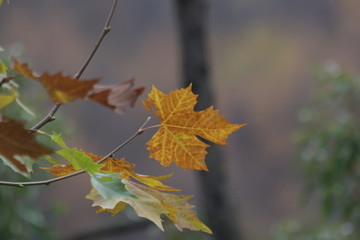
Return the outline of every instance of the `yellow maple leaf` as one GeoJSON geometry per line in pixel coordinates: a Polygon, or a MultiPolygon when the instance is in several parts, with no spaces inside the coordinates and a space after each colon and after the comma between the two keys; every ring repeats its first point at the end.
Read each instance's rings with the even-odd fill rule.
{"type": "Polygon", "coordinates": [[[168,166],[173,162],[185,169],[209,170],[205,163],[206,148],[210,146],[195,136],[198,136],[220,145],[225,145],[228,135],[247,124],[233,124],[225,120],[223,116],[216,110],[210,107],[205,110],[197,112],[193,110],[197,100],[197,96],[191,92],[191,85],[185,89],[182,89],[173,91],[168,94],[163,93],[153,86],[151,93],[148,94],[148,99],[143,102],[145,108],[154,112],[160,118],[161,126],[157,132],[147,144],[150,152],[150,157],[157,159],[163,166],[168,166]]]}

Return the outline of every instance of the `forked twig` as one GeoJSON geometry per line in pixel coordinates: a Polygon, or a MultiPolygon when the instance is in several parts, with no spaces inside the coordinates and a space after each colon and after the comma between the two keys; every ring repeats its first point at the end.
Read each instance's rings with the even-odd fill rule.
{"type": "MultiPolygon", "coordinates": [[[[108,15],[105,25],[102,32],[99,37],[93,49],[78,72],[78,73],[75,74],[74,79],[80,79],[81,76],[93,58],[98,49],[106,35],[110,32],[111,29],[110,24],[116,8],[118,0],[114,0],[113,4],[108,15]]],[[[35,132],[51,121],[55,120],[54,116],[55,114],[61,106],[63,104],[55,104],[45,118],[44,118],[30,129],[33,132],[35,132]]]]}
{"type": "MultiPolygon", "coordinates": [[[[46,185],[63,180],[85,173],[86,171],[82,170],[80,171],[63,176],[51,179],[39,181],[25,182],[16,182],[0,181],[0,185],[11,186],[23,187],[25,186],[46,185]]],[[[118,151],[130,142],[139,135],[143,133],[145,131],[154,128],[158,127],[161,125],[156,125],[148,127],[145,128],[145,125],[149,122],[150,118],[149,116],[146,120],[138,130],[138,131],[118,146],[97,162],[98,163],[104,162],[107,158],[111,157],[118,151]]]]}

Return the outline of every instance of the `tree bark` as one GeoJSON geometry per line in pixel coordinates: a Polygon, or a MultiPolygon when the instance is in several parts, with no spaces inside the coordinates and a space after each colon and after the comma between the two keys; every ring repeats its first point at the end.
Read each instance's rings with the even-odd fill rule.
{"type": "MultiPolygon", "coordinates": [[[[207,41],[207,32],[206,25],[208,10],[208,0],[175,0],[175,8],[179,33],[182,67],[182,86],[187,87],[191,82],[193,85],[193,92],[199,95],[196,109],[204,109],[215,104],[214,94],[210,79],[210,72],[207,41]]],[[[214,237],[219,240],[242,240],[241,236],[236,212],[232,206],[230,199],[228,195],[225,168],[225,159],[222,152],[219,147],[207,142],[211,147],[207,149],[208,153],[206,160],[209,172],[199,172],[198,177],[203,194],[204,208],[207,219],[207,222],[214,233],[214,237]]]]}

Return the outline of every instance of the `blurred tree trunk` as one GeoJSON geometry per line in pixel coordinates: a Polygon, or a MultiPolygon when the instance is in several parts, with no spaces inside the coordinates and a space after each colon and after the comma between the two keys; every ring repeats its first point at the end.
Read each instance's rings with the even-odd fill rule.
{"type": "MultiPolygon", "coordinates": [[[[209,0],[175,0],[175,7],[178,26],[182,58],[182,83],[185,87],[192,83],[194,92],[199,95],[197,109],[204,109],[215,104],[213,89],[211,85],[208,58],[206,21],[207,19],[207,9],[209,4],[209,0]]],[[[223,154],[219,147],[207,142],[211,147],[207,149],[208,153],[206,161],[210,172],[199,172],[198,177],[203,194],[204,208],[208,223],[213,231],[216,239],[229,240],[238,240],[242,239],[240,233],[236,213],[232,207],[228,195],[226,177],[223,154]]]]}

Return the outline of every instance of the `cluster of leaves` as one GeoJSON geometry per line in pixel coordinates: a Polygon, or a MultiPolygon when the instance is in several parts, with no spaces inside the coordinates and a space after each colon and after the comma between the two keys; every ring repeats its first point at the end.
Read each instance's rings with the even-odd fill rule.
{"type": "MultiPolygon", "coordinates": [[[[359,229],[360,217],[360,199],[359,190],[360,186],[359,182],[360,172],[360,125],[359,119],[360,113],[359,109],[360,101],[360,86],[359,77],[350,75],[341,69],[336,65],[333,64],[328,66],[323,70],[318,72],[318,80],[314,99],[309,108],[305,108],[300,111],[300,118],[304,125],[303,129],[298,134],[298,140],[301,164],[308,191],[320,193],[322,204],[322,210],[327,219],[340,221],[344,221],[349,224],[353,225],[353,229],[359,229]]],[[[360,237],[359,232],[354,231],[355,236],[360,237]]]]}
{"type": "MultiPolygon", "coordinates": [[[[83,150],[68,147],[60,134],[40,132],[39,128],[25,129],[24,124],[13,119],[5,118],[0,116],[0,158],[15,171],[29,177],[33,167],[39,157],[43,157],[53,165],[52,167],[39,166],[49,171],[58,180],[81,173],[85,172],[89,175],[92,186],[90,193],[86,197],[94,202],[93,206],[99,207],[97,212],[105,211],[114,215],[125,209],[126,206],[131,206],[139,216],[147,218],[163,230],[161,215],[166,215],[180,231],[185,228],[211,233],[210,229],[199,220],[188,201],[193,196],[170,193],[180,191],[162,183],[172,175],[162,176],[151,176],[138,174],[134,170],[134,164],[129,163],[123,158],[113,158],[115,151],[107,156],[98,156],[83,150]],[[48,138],[57,145],[57,150],[53,150],[40,144],[35,135],[42,135],[48,138]],[[62,165],[60,158],[68,162],[62,165]]],[[[147,144],[150,152],[150,157],[155,159],[165,166],[169,166],[173,162],[185,169],[208,170],[205,162],[206,148],[209,146],[199,139],[198,136],[218,144],[224,145],[229,134],[243,126],[229,123],[219,112],[211,107],[199,112],[193,111],[197,96],[191,93],[191,84],[188,88],[177,90],[165,95],[154,86],[148,97],[143,103],[145,108],[155,113],[160,118],[160,124],[146,128],[143,126],[136,134],[140,134],[149,128],[160,128],[147,144]]],[[[80,99],[96,102],[118,113],[123,113],[127,107],[132,106],[144,89],[142,88],[133,89],[133,80],[110,86],[98,85],[99,79],[87,80],[81,80],[60,73],[52,74],[47,73],[37,74],[26,64],[22,64],[15,60],[11,62],[0,62],[0,115],[2,109],[13,107],[13,103],[19,103],[20,96],[16,82],[20,78],[38,81],[45,89],[53,103],[59,106],[80,99]]],[[[23,109],[30,111],[21,104],[23,109]]],[[[24,183],[17,186],[27,185],[24,183]]]]}
{"type": "MultiPolygon", "coordinates": [[[[56,222],[62,211],[61,204],[53,203],[49,204],[49,209],[44,211],[43,206],[39,206],[38,201],[41,190],[38,188],[26,188],[0,187],[0,211],[2,214],[0,221],[0,236],[5,239],[54,239],[56,234],[51,225],[56,225],[56,222]]],[[[34,116],[34,112],[38,112],[42,107],[43,101],[46,97],[42,89],[35,87],[28,81],[19,79],[18,83],[21,90],[21,95],[31,88],[32,95],[31,102],[32,108],[36,107],[33,112],[25,106],[29,104],[26,98],[22,98],[22,101],[17,100],[9,107],[0,111],[2,115],[12,119],[26,119],[28,126],[31,126],[36,123],[36,116],[34,116]]],[[[29,180],[21,174],[15,174],[9,167],[0,167],[0,174],[1,178],[10,181],[16,182],[29,180]]],[[[4,62],[11,63],[11,59],[15,57],[21,58],[21,53],[15,45],[12,45],[9,52],[0,49],[0,64],[2,67],[4,62]]],[[[61,124],[62,113],[59,113],[57,121],[52,124],[53,129],[69,129],[69,125],[65,128],[61,124]]],[[[41,178],[49,175],[44,171],[34,171],[33,178],[41,178]]],[[[46,138],[41,138],[42,144],[48,145],[46,138]]],[[[66,134],[70,134],[68,130],[65,130],[66,134]]],[[[2,75],[1,79],[6,75],[2,75]]]]}

